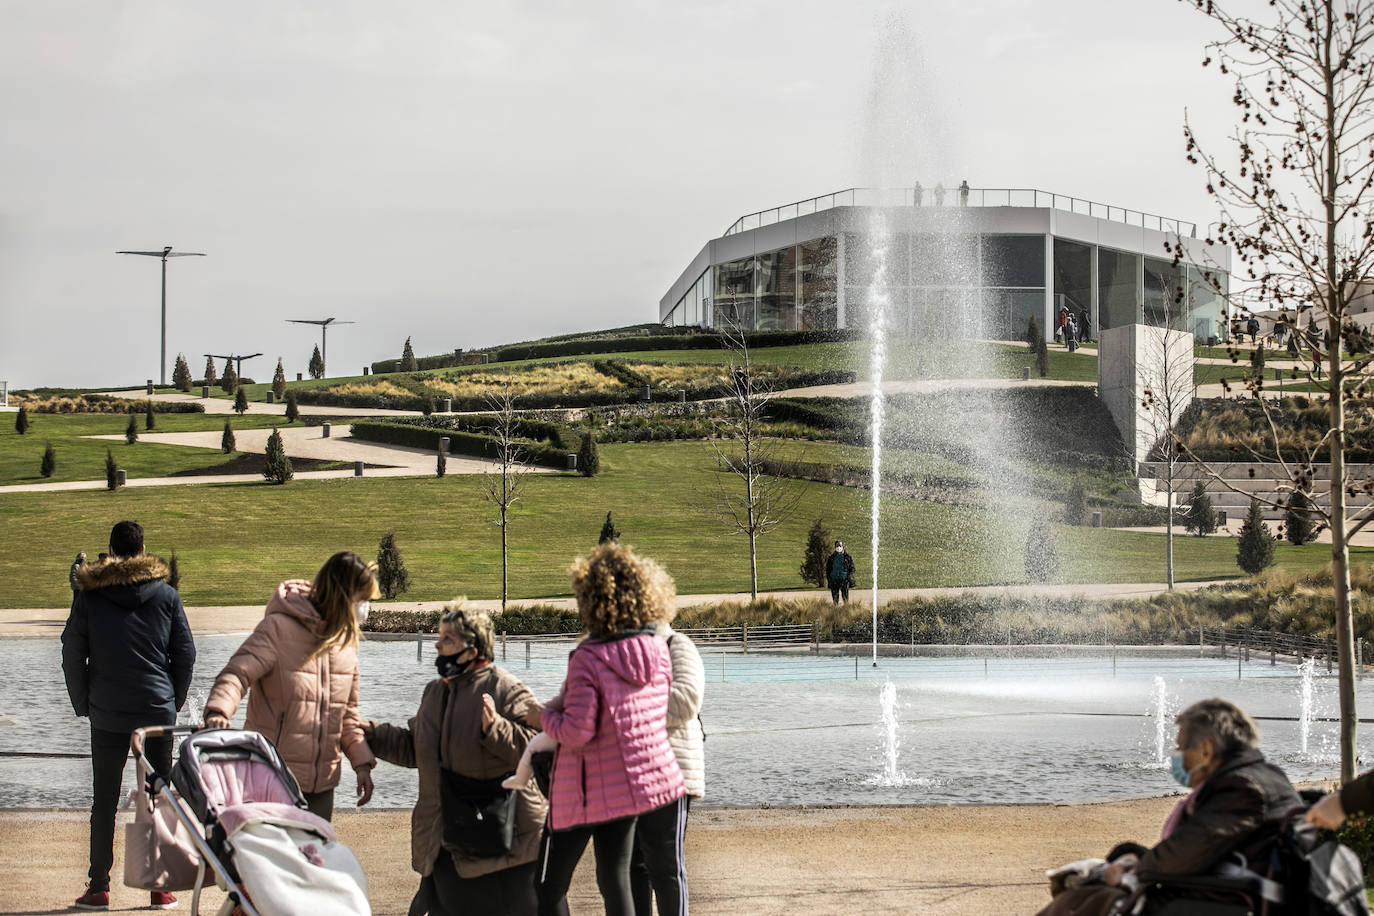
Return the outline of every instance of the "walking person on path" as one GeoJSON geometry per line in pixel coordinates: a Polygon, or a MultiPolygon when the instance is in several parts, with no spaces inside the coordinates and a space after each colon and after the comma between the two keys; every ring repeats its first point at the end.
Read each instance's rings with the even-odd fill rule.
{"type": "Polygon", "coordinates": [[[845,551],[843,543],[836,539],[833,552],[827,557],[825,564],[827,580],[832,596],[832,603],[849,602],[849,589],[854,587],[854,562],[852,556],[845,551]]]}
{"type": "Polygon", "coordinates": [[[204,708],[204,721],[208,728],[227,728],[245,693],[249,696],[244,728],[259,732],[272,741],[300,787],[311,812],[327,820],[332,818],[335,789],[341,778],[341,756],[346,756],[354,769],[359,807],[370,800],[373,788],[371,772],[377,762],[365,739],[358,709],[359,668],[356,649],[371,598],[379,596],[374,567],[355,554],[341,551],[328,559],[312,581],[294,580],[283,581],[267,605],[264,618],[220,671],[204,708]]]}
{"type": "MultiPolygon", "coordinates": [[[[75,715],[90,719],[92,776],[89,885],[73,906],[79,910],[109,910],[109,878],[113,863],[115,815],[132,732],[139,727],[174,725],[189,690],[196,653],[190,628],[178,592],[166,583],[170,570],[160,558],[144,554],[144,529],[135,521],[120,521],[110,533],[108,558],[99,564],[81,566],[75,573],[79,584],[62,637],[62,667],[75,715]]],[[[161,775],[171,771],[172,737],[164,736],[146,742],[147,759],[161,775]]],[[[178,901],[169,893],[154,890],[149,898],[151,908],[172,908],[178,901]]]]}
{"type": "MultiPolygon", "coordinates": [[[[562,691],[544,707],[535,706],[526,715],[527,722],[558,742],[552,770],[549,821],[540,856],[539,914],[549,916],[567,913],[566,895],[575,869],[589,841],[594,845],[598,886],[608,914],[632,916],[634,909],[629,867],[639,821],[638,841],[647,851],[681,846],[663,833],[670,829],[681,832],[685,785],[666,731],[671,675],[670,647],[657,634],[657,625],[668,620],[674,606],[672,581],[661,567],[610,541],[573,565],[571,582],[587,637],[572,650],[562,691]]],[[[656,888],[661,915],[670,916],[687,913],[685,862],[675,866],[675,889],[656,888]]]]}

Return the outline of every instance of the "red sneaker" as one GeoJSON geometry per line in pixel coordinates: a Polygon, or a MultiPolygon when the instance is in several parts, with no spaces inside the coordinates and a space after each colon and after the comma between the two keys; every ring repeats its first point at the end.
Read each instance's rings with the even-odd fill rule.
{"type": "Polygon", "coordinates": [[[88,885],[86,892],[74,902],[72,909],[83,911],[109,911],[109,891],[92,891],[88,885]]]}
{"type": "Polygon", "coordinates": [[[150,895],[150,909],[171,909],[177,907],[179,903],[178,899],[173,895],[169,893],[157,891],[152,891],[150,895]]]}

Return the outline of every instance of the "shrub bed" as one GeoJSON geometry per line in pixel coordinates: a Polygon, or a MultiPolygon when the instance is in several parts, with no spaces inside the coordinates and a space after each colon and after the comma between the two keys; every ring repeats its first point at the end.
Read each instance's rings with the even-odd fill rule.
{"type": "MultiPolygon", "coordinates": [[[[144,413],[147,408],[148,401],[113,397],[97,394],[40,397],[36,395],[17,396],[10,398],[14,406],[24,406],[33,413],[62,414],[92,413],[99,414],[144,413]]],[[[154,413],[172,414],[205,413],[205,407],[200,402],[169,402],[153,401],[154,413]]]]}
{"type": "MultiPolygon", "coordinates": [[[[506,611],[492,614],[496,633],[512,636],[557,633],[578,634],[583,629],[577,611],[565,610],[546,604],[509,606],[506,611]]],[[[371,612],[364,627],[365,632],[384,633],[436,633],[442,611],[392,610],[378,608],[371,612]]]]}
{"type": "MultiPolygon", "coordinates": [[[[450,439],[449,453],[467,455],[494,460],[497,455],[496,440],[489,435],[417,425],[374,421],[356,421],[351,426],[351,436],[363,440],[424,449],[437,449],[441,438],[446,437],[450,439]]],[[[569,450],[542,442],[521,439],[518,443],[526,462],[537,465],[558,468],[565,468],[569,450]]]]}

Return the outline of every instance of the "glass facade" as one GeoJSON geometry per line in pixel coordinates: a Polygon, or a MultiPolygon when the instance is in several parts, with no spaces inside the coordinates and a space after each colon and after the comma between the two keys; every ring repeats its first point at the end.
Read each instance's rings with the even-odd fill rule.
{"type": "MultiPolygon", "coordinates": [[[[1048,238],[1052,255],[1046,276],[1046,235],[962,235],[896,234],[889,240],[885,261],[888,290],[887,323],[890,334],[1022,340],[1032,316],[1052,324],[1060,308],[1072,310],[1090,340],[1101,330],[1136,323],[1190,330],[1200,342],[1223,333],[1227,277],[1225,273],[1060,238],[1048,238]],[[1046,316],[1046,288],[1051,293],[1050,316],[1046,316]]],[[[663,320],[668,325],[713,327],[734,321],[751,330],[818,330],[838,327],[842,275],[846,327],[865,327],[869,321],[869,287],[878,264],[868,236],[847,233],[843,238],[825,237],[716,265],[704,272],[663,320]]]]}

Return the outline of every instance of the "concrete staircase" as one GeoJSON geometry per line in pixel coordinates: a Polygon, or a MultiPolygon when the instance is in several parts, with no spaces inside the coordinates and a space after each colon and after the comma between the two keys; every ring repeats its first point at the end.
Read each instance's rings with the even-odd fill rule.
{"type": "MultiPolygon", "coordinates": [[[[1214,478],[1195,465],[1181,461],[1175,468],[1174,483],[1175,504],[1186,508],[1196,480],[1203,479],[1214,510],[1226,512],[1229,520],[1243,518],[1248,513],[1251,496],[1273,500],[1281,498],[1280,485],[1290,482],[1281,465],[1274,463],[1218,463],[1210,465],[1211,470],[1220,475],[1221,481],[1214,478]]],[[[1165,477],[1168,468],[1160,462],[1140,462],[1139,469],[1142,500],[1151,505],[1165,505],[1167,496],[1165,477]]],[[[1329,504],[1328,492],[1329,464],[1313,465],[1314,478],[1311,499],[1323,508],[1329,504]]],[[[1347,495],[1347,512],[1352,518],[1374,513],[1374,497],[1360,492],[1354,496],[1347,495]]],[[[1374,476],[1374,464],[1353,464],[1347,466],[1347,480],[1356,487],[1368,477],[1374,476]]],[[[1285,512],[1268,506],[1261,507],[1267,521],[1281,521],[1285,512]]]]}

